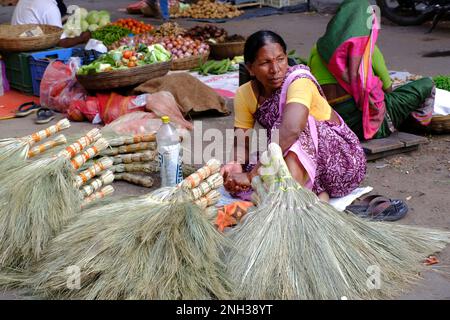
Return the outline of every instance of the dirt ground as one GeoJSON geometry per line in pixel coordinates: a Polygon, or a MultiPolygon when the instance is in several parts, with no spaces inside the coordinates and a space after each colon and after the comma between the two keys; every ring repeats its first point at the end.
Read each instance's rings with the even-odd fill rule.
{"type": "MultiPolygon", "coordinates": [[[[411,153],[392,156],[369,163],[367,176],[362,185],[374,187],[373,194],[380,194],[406,201],[409,207],[409,214],[398,223],[432,227],[450,230],[450,135],[433,135],[428,137],[429,143],[421,146],[419,150],[411,153]]],[[[450,50],[450,28],[445,24],[440,26],[431,34],[425,34],[428,27],[424,26],[407,28],[383,24],[378,44],[386,57],[388,67],[392,70],[406,71],[427,76],[450,73],[450,57],[430,58],[422,58],[423,53],[440,50],[450,50]]],[[[228,22],[220,25],[232,33],[247,35],[257,30],[268,29],[278,32],[285,38],[290,49],[296,49],[301,56],[307,57],[309,49],[323,32],[331,16],[307,13],[264,17],[242,21],[228,22]]],[[[399,299],[450,299],[450,275],[446,274],[430,271],[423,274],[424,279],[404,293],[399,299]]],[[[24,135],[41,128],[33,123],[33,116],[21,119],[14,119],[0,122],[0,138],[24,135]]],[[[131,2],[122,0],[113,2],[101,1],[77,1],[78,4],[89,9],[109,9],[115,18],[127,15],[116,10],[131,2]]],[[[203,117],[195,120],[201,120],[204,128],[217,128],[222,131],[233,126],[233,115],[226,117],[203,117]]],[[[117,194],[130,194],[134,195],[145,194],[149,190],[118,182],[114,184],[117,194]]],[[[67,134],[83,133],[94,125],[87,123],[73,123],[67,134]]],[[[434,268],[439,270],[450,264],[450,248],[446,248],[439,256],[440,263],[434,268]]],[[[9,21],[13,8],[0,8],[0,24],[9,21]]],[[[21,299],[13,291],[0,294],[0,299],[21,299]]],[[[188,27],[197,24],[191,21],[179,20],[182,26],[188,27]]],[[[143,19],[154,24],[161,24],[155,19],[143,19]]]]}

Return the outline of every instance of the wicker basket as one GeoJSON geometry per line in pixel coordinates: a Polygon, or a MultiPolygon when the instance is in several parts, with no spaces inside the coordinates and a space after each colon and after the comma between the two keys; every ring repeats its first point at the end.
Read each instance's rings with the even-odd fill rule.
{"type": "Polygon", "coordinates": [[[200,65],[200,60],[202,64],[203,63],[208,60],[209,53],[207,53],[201,56],[199,55],[197,56],[193,56],[186,58],[178,59],[174,59],[172,63],[171,70],[190,70],[196,68],[200,65]]]}
{"type": "Polygon", "coordinates": [[[88,90],[108,90],[116,88],[125,87],[141,84],[147,81],[167,74],[171,65],[171,61],[165,62],[131,68],[124,70],[119,70],[107,72],[104,72],[92,75],[77,75],[77,80],[88,90]]]}
{"type": "Polygon", "coordinates": [[[46,25],[26,24],[24,25],[0,25],[0,51],[22,52],[25,51],[35,51],[47,49],[56,46],[60,40],[63,31],[64,30],[56,26],[46,25]],[[39,26],[45,34],[42,36],[26,38],[19,38],[20,34],[38,26],[39,26]]]}
{"type": "Polygon", "coordinates": [[[431,132],[440,133],[450,133],[450,115],[446,115],[448,116],[433,116],[430,123],[429,128],[431,132]]]}
{"type": "Polygon", "coordinates": [[[244,49],[245,41],[240,41],[236,42],[229,42],[213,44],[209,44],[210,46],[211,53],[211,57],[218,60],[227,59],[227,58],[232,59],[236,56],[242,56],[244,52],[244,49]]]}

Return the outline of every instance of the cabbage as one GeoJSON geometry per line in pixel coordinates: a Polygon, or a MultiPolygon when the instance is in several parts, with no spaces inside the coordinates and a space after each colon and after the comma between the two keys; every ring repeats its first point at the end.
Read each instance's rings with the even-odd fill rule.
{"type": "Polygon", "coordinates": [[[102,17],[99,21],[98,25],[100,26],[98,27],[103,27],[107,25],[110,22],[108,18],[102,17]]]}
{"type": "Polygon", "coordinates": [[[86,19],[88,15],[88,11],[84,8],[80,8],[80,12],[81,18],[82,20],[86,19]]]}
{"type": "Polygon", "coordinates": [[[81,22],[81,28],[82,32],[83,32],[87,31],[89,27],[89,23],[87,21],[83,20],[81,22]]]}
{"type": "Polygon", "coordinates": [[[97,24],[99,22],[100,18],[98,11],[94,10],[89,12],[86,18],[86,20],[90,25],[95,24],[97,24]]]}
{"type": "Polygon", "coordinates": [[[110,14],[109,12],[105,10],[102,10],[97,13],[100,15],[100,16],[110,18],[110,14]]]}
{"type": "Polygon", "coordinates": [[[97,30],[99,27],[97,24],[90,24],[88,28],[88,30],[92,32],[97,30]]]}

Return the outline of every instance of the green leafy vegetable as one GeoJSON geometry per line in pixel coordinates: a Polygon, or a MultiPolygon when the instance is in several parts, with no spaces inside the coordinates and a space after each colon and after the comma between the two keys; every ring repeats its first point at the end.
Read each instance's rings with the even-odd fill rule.
{"type": "Polygon", "coordinates": [[[450,91],[450,75],[440,75],[433,78],[433,79],[437,88],[444,90],[450,91]]]}

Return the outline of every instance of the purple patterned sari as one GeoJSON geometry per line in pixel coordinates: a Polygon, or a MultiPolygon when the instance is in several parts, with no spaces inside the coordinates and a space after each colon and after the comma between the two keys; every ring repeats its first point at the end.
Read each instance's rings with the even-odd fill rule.
{"type": "MultiPolygon", "coordinates": [[[[330,197],[341,197],[347,195],[360,185],[366,173],[366,159],[358,138],[347,126],[340,117],[340,125],[330,121],[316,121],[314,117],[309,116],[307,124],[297,140],[287,152],[294,152],[308,174],[308,181],[305,187],[309,188],[315,193],[327,192],[330,197]]],[[[272,132],[280,126],[286,99],[287,90],[290,84],[297,79],[306,78],[314,82],[322,96],[324,96],[321,87],[305,65],[298,65],[288,69],[286,77],[281,88],[277,91],[258,108],[254,115],[255,119],[267,130],[269,142],[272,137],[272,132]]]]}

